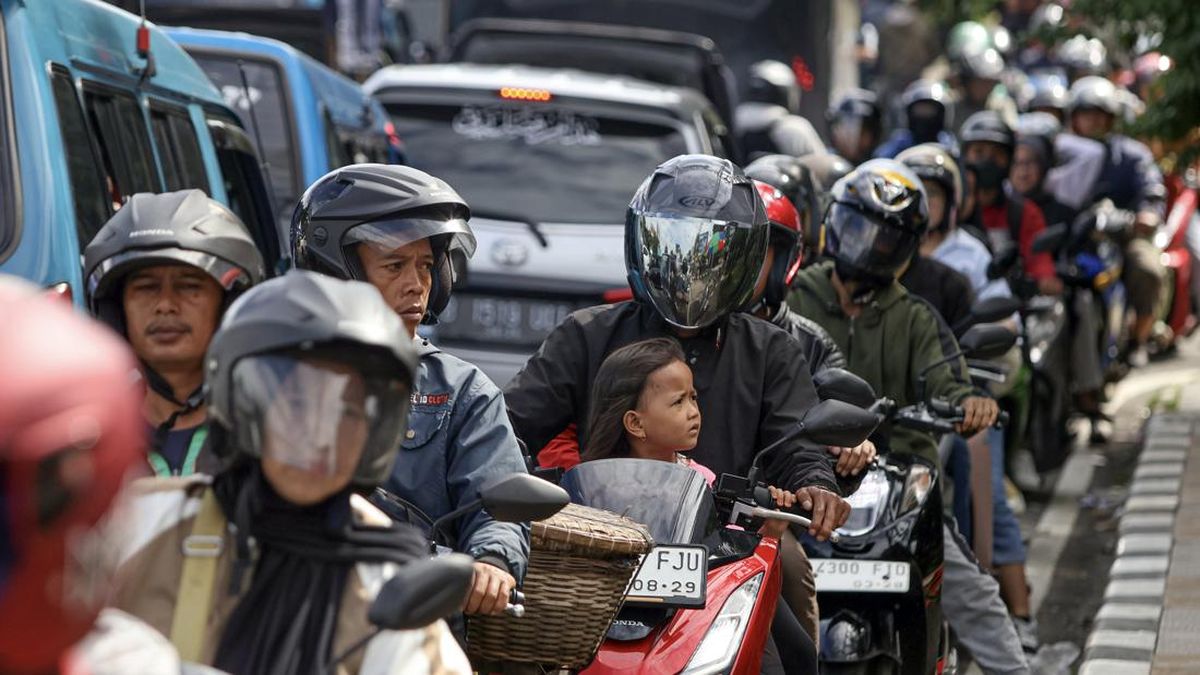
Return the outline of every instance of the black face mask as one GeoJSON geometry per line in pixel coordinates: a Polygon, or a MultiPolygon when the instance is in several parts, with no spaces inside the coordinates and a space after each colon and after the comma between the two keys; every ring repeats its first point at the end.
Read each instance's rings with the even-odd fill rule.
{"type": "Polygon", "coordinates": [[[914,117],[909,120],[909,127],[913,137],[914,142],[918,144],[932,142],[937,142],[939,133],[944,130],[943,120],[936,117],[914,117]]]}
{"type": "Polygon", "coordinates": [[[968,167],[975,173],[977,187],[982,189],[989,190],[1000,189],[1007,174],[1007,168],[999,164],[992,160],[987,160],[968,163],[968,167]]]}

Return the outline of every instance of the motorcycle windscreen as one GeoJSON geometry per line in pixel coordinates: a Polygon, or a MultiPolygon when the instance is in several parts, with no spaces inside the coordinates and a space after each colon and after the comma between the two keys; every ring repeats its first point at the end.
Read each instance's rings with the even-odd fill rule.
{"type": "Polygon", "coordinates": [[[647,526],[656,544],[686,544],[701,543],[712,532],[719,528],[713,498],[703,477],[691,467],[667,462],[641,459],[619,458],[581,463],[565,473],[560,484],[569,494],[573,502],[618,513],[647,526]]]}

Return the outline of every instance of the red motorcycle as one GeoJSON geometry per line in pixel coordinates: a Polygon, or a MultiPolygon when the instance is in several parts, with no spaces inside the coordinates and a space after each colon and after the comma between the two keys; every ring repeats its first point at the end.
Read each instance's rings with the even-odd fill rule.
{"type": "Polygon", "coordinates": [[[1180,189],[1172,203],[1166,221],[1155,237],[1155,243],[1163,252],[1162,260],[1169,273],[1169,283],[1166,288],[1162,319],[1169,330],[1163,337],[1164,350],[1171,350],[1179,338],[1189,336],[1198,325],[1191,295],[1193,267],[1192,255],[1186,246],[1186,235],[1189,227],[1200,215],[1197,211],[1200,198],[1197,188],[1197,178],[1192,170],[1187,176],[1181,180],[1180,189]]]}

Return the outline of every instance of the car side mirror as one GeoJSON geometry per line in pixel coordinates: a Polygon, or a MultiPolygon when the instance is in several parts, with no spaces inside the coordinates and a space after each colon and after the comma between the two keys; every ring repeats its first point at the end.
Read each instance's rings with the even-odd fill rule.
{"type": "Polygon", "coordinates": [[[801,436],[817,444],[839,447],[856,447],[868,438],[880,422],[879,416],[858,406],[838,400],[831,399],[822,401],[810,409],[802,421],[803,429],[801,436]]]}
{"type": "Polygon", "coordinates": [[[1016,334],[1008,328],[998,325],[975,325],[958,340],[966,358],[984,360],[998,358],[1007,352],[1016,342],[1016,334]]]}
{"type": "Polygon", "coordinates": [[[368,619],[376,627],[391,630],[409,630],[423,627],[460,611],[466,600],[474,575],[473,561],[468,555],[450,554],[433,558],[415,560],[406,564],[384,584],[368,609],[368,619]]]}
{"type": "Polygon", "coordinates": [[[1031,248],[1034,253],[1048,253],[1058,250],[1066,239],[1068,234],[1068,229],[1067,225],[1061,223],[1045,229],[1034,238],[1032,243],[1031,248]]]}
{"type": "Polygon", "coordinates": [[[483,485],[480,490],[480,498],[483,508],[495,519],[502,522],[523,522],[544,520],[554,515],[570,502],[568,493],[560,487],[547,481],[528,474],[515,473],[495,478],[483,485]]]}
{"type": "Polygon", "coordinates": [[[862,408],[869,408],[875,403],[877,396],[870,384],[860,377],[842,368],[826,368],[819,371],[813,377],[813,382],[820,400],[838,400],[862,408]]]}

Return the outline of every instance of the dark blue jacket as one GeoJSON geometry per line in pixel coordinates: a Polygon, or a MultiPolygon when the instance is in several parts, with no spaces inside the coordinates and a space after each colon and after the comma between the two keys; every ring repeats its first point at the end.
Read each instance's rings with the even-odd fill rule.
{"type": "MultiPolygon", "coordinates": [[[[416,339],[420,360],[409,418],[409,429],[385,488],[418,507],[433,520],[476,498],[481,485],[493,477],[526,472],[525,463],[508,418],[501,390],[478,367],[443,352],[427,340],[416,339]]],[[[529,555],[528,526],[497,522],[481,509],[460,519],[450,532],[457,540],[456,549],[478,559],[499,563],[518,579],[522,580],[529,555]]]]}
{"type": "Polygon", "coordinates": [[[1112,200],[1116,207],[1137,212],[1149,211],[1165,216],[1165,188],[1162,175],[1149,148],[1139,141],[1125,136],[1113,134],[1105,143],[1107,150],[1106,160],[1094,186],[1093,199],[1100,199],[1106,197],[1112,200]]]}

